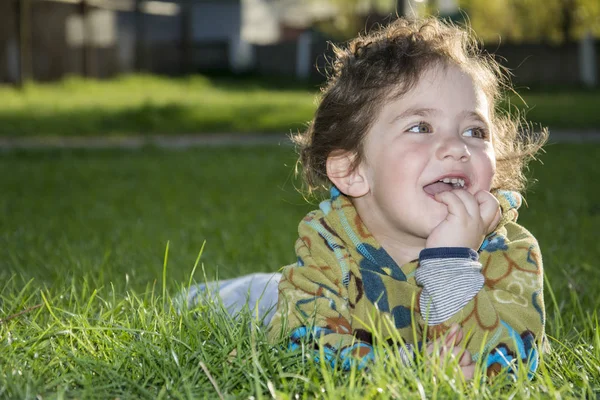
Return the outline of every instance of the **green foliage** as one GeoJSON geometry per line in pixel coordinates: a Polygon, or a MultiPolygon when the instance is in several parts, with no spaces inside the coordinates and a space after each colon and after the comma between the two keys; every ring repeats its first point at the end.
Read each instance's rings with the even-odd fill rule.
{"type": "MultiPolygon", "coordinates": [[[[327,3],[336,11],[332,20],[318,21],[316,22],[317,29],[325,33],[330,37],[336,40],[343,41],[351,39],[365,30],[365,16],[373,13],[381,15],[388,15],[393,16],[397,15],[397,0],[327,0],[327,3]]],[[[318,5],[322,5],[324,1],[318,0],[311,0],[308,4],[318,5]]],[[[308,5],[305,7],[312,7],[308,5]]]]}
{"type": "Polygon", "coordinates": [[[549,42],[558,43],[579,38],[589,31],[600,37],[600,3],[596,0],[496,0],[492,1],[482,0],[460,0],[459,4],[466,14],[473,29],[486,43],[495,43],[499,41],[524,42],[549,42]]]}
{"type": "Polygon", "coordinates": [[[218,277],[227,278],[255,271],[274,271],[295,258],[293,250],[296,226],[304,214],[317,206],[306,204],[295,190],[291,173],[295,156],[290,148],[212,148],[183,151],[67,151],[6,153],[0,160],[0,304],[0,398],[201,398],[334,398],[363,399],[408,398],[596,398],[600,393],[600,327],[598,320],[600,275],[596,228],[600,223],[597,156],[600,146],[590,145],[550,145],[529,173],[539,181],[530,187],[519,220],[538,238],[543,254],[547,282],[546,301],[548,333],[552,347],[532,383],[525,379],[463,382],[454,371],[452,360],[442,360],[432,368],[404,369],[394,357],[376,362],[367,373],[333,371],[301,353],[289,353],[267,343],[264,330],[245,312],[236,320],[229,319],[218,303],[209,302],[178,313],[170,306],[171,298],[190,282],[218,277]]]}
{"type": "MultiPolygon", "coordinates": [[[[600,38],[600,2],[594,0],[455,0],[460,9],[457,14],[451,17],[458,20],[466,19],[477,34],[487,43],[495,43],[499,41],[524,42],[542,42],[559,43],[580,38],[588,32],[600,38]]],[[[364,30],[368,14],[373,14],[396,16],[398,0],[327,0],[337,11],[335,19],[318,24],[320,29],[337,39],[348,40],[364,30]]],[[[410,4],[411,12],[405,11],[405,15],[415,13],[419,15],[438,15],[438,0],[413,0],[410,4]]]]}

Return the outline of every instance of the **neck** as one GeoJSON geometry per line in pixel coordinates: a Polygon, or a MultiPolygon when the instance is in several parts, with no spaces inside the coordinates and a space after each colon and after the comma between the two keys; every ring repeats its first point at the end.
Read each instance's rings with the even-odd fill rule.
{"type": "Polygon", "coordinates": [[[372,233],[375,238],[398,265],[401,266],[413,260],[418,259],[420,251],[425,248],[425,241],[422,243],[411,243],[402,241],[401,238],[395,238],[384,235],[372,233]]]}

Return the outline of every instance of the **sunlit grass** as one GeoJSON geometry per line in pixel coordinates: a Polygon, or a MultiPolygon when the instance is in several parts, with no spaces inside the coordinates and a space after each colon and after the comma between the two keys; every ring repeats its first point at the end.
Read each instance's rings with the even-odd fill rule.
{"type": "Polygon", "coordinates": [[[596,398],[600,393],[600,338],[598,317],[600,280],[600,249],[595,231],[600,222],[597,182],[600,178],[599,145],[551,145],[531,173],[539,180],[526,195],[528,206],[521,209],[520,220],[538,239],[545,259],[547,327],[551,348],[532,382],[525,379],[463,382],[450,363],[439,370],[424,367],[404,368],[394,359],[380,359],[367,371],[338,372],[311,360],[310,353],[289,353],[267,343],[264,330],[246,313],[236,320],[230,320],[217,303],[208,303],[179,313],[171,307],[171,299],[191,282],[216,277],[228,278],[253,271],[273,271],[295,259],[293,248],[298,221],[315,205],[307,205],[295,190],[291,173],[294,161],[292,149],[279,147],[199,149],[177,152],[152,150],[87,152],[77,151],[6,153],[0,159],[0,320],[0,398],[197,398],[296,398],[419,398],[596,398]],[[201,248],[205,248],[194,271],[201,248]]]}
{"type": "Polygon", "coordinates": [[[79,136],[107,134],[111,135],[184,134],[210,132],[251,132],[255,133],[296,131],[303,128],[314,112],[314,91],[286,85],[265,85],[260,82],[244,80],[237,82],[222,80],[210,80],[202,76],[177,79],[142,75],[138,76],[125,76],[114,80],[104,81],[86,80],[74,77],[57,83],[45,84],[30,84],[22,91],[6,86],[0,86],[0,96],[2,103],[0,110],[0,136],[79,136]]]}
{"type": "Polygon", "coordinates": [[[434,360],[429,366],[422,361],[413,368],[406,368],[389,346],[376,346],[377,360],[365,371],[334,371],[327,364],[314,361],[310,349],[293,353],[285,352],[283,343],[273,346],[267,342],[264,328],[246,310],[233,321],[219,303],[207,303],[180,313],[169,307],[170,298],[164,298],[154,285],[139,293],[130,288],[123,294],[117,294],[109,287],[94,289],[85,282],[65,284],[53,289],[38,290],[33,283],[23,288],[18,280],[9,282],[2,287],[2,299],[7,312],[31,309],[32,304],[40,307],[3,322],[0,326],[2,341],[0,380],[0,396],[8,398],[65,397],[90,398],[243,398],[362,398],[481,398],[485,399],[514,398],[594,398],[599,394],[600,360],[597,314],[589,312],[594,320],[581,321],[582,332],[560,340],[551,336],[552,353],[546,354],[533,382],[520,373],[514,380],[504,374],[487,381],[480,372],[474,381],[465,381],[457,371],[455,359],[434,360]]]}
{"type": "MultiPolygon", "coordinates": [[[[171,78],[143,75],[135,75],[104,81],[88,80],[74,77],[55,83],[27,85],[22,91],[10,86],[0,86],[0,136],[9,137],[40,136],[138,135],[161,134],[235,133],[294,132],[304,129],[316,110],[317,84],[300,84],[291,80],[227,79],[209,79],[200,75],[183,78],[171,78]]],[[[528,119],[551,128],[574,129],[600,129],[600,92],[579,90],[528,91],[524,89],[520,91],[525,103],[515,96],[513,100],[516,107],[526,112],[528,119]]]]}

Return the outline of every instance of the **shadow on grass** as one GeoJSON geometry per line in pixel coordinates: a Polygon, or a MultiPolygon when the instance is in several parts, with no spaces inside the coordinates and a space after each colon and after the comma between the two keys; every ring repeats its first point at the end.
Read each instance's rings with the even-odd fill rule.
{"type": "MultiPolygon", "coordinates": [[[[214,72],[204,73],[203,76],[207,77],[210,81],[212,86],[227,92],[233,92],[237,93],[241,90],[264,90],[273,91],[304,90],[316,93],[325,82],[325,76],[312,76],[308,79],[304,80],[300,80],[296,78],[282,75],[266,75],[249,72],[241,74],[233,74],[222,71],[216,71],[214,72]]],[[[185,81],[191,78],[193,79],[194,74],[186,77],[176,78],[185,81]]]]}

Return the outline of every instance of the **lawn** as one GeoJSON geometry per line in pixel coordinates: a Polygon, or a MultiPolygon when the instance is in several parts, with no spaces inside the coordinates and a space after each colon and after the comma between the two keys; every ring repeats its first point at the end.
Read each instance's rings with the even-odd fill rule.
{"type": "Polygon", "coordinates": [[[2,105],[0,112],[0,136],[20,137],[25,136],[68,136],[154,134],[177,134],[213,132],[287,132],[303,128],[314,112],[315,86],[302,87],[290,82],[279,84],[254,80],[210,80],[202,75],[185,78],[168,78],[142,75],[138,76],[126,76],[108,81],[86,80],[74,77],[57,83],[43,84],[30,84],[22,91],[12,87],[0,86],[2,105]]]}
{"type": "MultiPolygon", "coordinates": [[[[121,135],[227,133],[287,133],[303,129],[314,113],[318,84],[302,84],[288,80],[228,79],[210,79],[200,75],[183,78],[170,78],[140,75],[122,77],[107,81],[86,80],[73,77],[57,83],[29,84],[21,91],[13,87],[0,85],[2,104],[0,111],[0,137],[121,135]]],[[[545,91],[524,89],[520,91],[525,103],[514,95],[513,104],[526,113],[529,120],[556,129],[600,129],[600,91],[568,89],[545,91]]]]}
{"type": "Polygon", "coordinates": [[[538,238],[542,249],[548,285],[546,293],[547,329],[552,348],[532,383],[520,377],[515,384],[505,380],[464,382],[450,372],[433,374],[431,369],[403,369],[393,361],[376,363],[368,373],[331,371],[298,354],[282,352],[266,343],[264,330],[246,314],[232,322],[212,303],[180,314],[169,307],[171,297],[191,280],[202,281],[204,276],[227,278],[254,271],[273,271],[295,259],[293,248],[296,226],[304,214],[316,205],[307,204],[295,188],[299,183],[293,178],[294,154],[289,147],[221,148],[168,151],[149,149],[138,151],[32,151],[4,153],[0,158],[0,322],[0,398],[219,398],[297,398],[382,398],[519,398],[530,397],[597,398],[600,394],[600,327],[597,310],[600,305],[600,253],[596,230],[600,223],[599,189],[594,183],[600,180],[599,145],[549,145],[541,163],[534,164],[530,172],[538,181],[525,196],[529,207],[521,209],[520,221],[538,238]],[[194,267],[202,247],[200,262],[194,267]]]}

